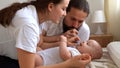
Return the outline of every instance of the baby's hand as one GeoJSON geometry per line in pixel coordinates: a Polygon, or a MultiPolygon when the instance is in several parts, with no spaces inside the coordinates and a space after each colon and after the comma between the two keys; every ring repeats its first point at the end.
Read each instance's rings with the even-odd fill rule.
{"type": "Polygon", "coordinates": [[[66,42],[67,44],[67,38],[63,35],[61,35],[60,38],[60,42],[66,42]]]}

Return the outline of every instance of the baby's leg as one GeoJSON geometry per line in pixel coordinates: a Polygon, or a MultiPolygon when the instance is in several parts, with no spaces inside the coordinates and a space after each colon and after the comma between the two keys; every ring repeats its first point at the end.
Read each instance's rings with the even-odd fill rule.
{"type": "Polygon", "coordinates": [[[36,54],[35,57],[35,67],[42,65],[43,65],[43,60],[41,56],[36,54]]]}

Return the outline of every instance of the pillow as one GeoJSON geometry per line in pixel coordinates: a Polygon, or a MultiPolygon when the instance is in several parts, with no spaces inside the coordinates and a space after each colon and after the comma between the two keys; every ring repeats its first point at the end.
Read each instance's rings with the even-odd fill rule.
{"type": "Polygon", "coordinates": [[[109,43],[107,47],[109,53],[112,59],[119,68],[120,68],[120,41],[116,41],[109,43]]]}

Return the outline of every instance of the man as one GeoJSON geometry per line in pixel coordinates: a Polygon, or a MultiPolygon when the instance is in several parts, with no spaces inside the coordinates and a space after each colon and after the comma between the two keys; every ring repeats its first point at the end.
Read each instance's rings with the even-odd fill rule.
{"type": "Polygon", "coordinates": [[[43,39],[47,41],[45,42],[56,40],[55,38],[59,38],[58,37],[58,35],[63,34],[67,36],[69,34],[73,31],[74,33],[74,31],[78,33],[75,33],[79,36],[74,35],[73,37],[71,34],[71,38],[67,39],[71,42],[73,43],[68,43],[68,45],[73,45],[74,42],[80,40],[80,42],[85,41],[89,39],[90,31],[89,27],[88,26],[85,22],[85,20],[89,14],[89,6],[87,1],[85,0],[70,0],[70,2],[67,9],[67,15],[61,20],[59,24],[55,24],[50,22],[52,21],[47,21],[47,23],[43,25],[45,25],[44,29],[45,27],[46,36],[54,36],[54,39],[50,39],[46,38],[43,39]],[[80,36],[78,37],[81,38],[76,40],[76,36],[77,37],[80,36]],[[55,37],[56,35],[57,37],[55,37]]]}

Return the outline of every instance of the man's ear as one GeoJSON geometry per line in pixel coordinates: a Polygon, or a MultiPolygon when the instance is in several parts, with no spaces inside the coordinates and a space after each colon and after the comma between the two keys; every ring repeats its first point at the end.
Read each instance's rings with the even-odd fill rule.
{"type": "Polygon", "coordinates": [[[55,4],[52,3],[48,4],[48,11],[50,11],[51,12],[54,7],[54,5],[55,4]]]}

